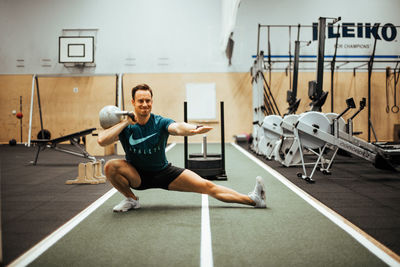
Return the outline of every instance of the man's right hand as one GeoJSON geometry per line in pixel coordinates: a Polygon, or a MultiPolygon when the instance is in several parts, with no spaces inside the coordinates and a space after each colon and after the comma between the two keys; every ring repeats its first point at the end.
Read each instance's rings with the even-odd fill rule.
{"type": "Polygon", "coordinates": [[[130,123],[131,124],[135,124],[137,122],[136,119],[134,112],[130,112],[127,116],[127,118],[130,123]]]}

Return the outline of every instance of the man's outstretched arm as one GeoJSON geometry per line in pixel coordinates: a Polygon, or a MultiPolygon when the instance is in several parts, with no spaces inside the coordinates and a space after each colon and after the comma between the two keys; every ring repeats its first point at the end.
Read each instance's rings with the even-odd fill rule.
{"type": "Polygon", "coordinates": [[[212,127],[208,126],[199,125],[195,125],[183,122],[175,122],[171,124],[170,124],[168,128],[168,132],[172,135],[183,136],[189,136],[193,135],[206,133],[213,129],[212,127]]]}

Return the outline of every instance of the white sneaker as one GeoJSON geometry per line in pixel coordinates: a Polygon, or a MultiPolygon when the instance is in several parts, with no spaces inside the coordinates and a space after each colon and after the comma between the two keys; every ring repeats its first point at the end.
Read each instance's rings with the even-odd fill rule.
{"type": "Polygon", "coordinates": [[[115,212],[126,212],[131,209],[138,209],[140,208],[140,204],[138,200],[134,200],[133,198],[127,198],[123,200],[117,205],[113,208],[114,213],[115,212]]]}
{"type": "Polygon", "coordinates": [[[254,190],[247,195],[256,203],[255,208],[266,208],[266,192],[263,179],[259,176],[257,176],[256,179],[256,184],[254,190]]]}

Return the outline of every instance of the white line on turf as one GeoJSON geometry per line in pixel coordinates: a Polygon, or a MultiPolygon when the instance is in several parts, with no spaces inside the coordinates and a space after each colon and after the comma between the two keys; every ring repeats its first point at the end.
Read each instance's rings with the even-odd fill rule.
{"type": "MultiPolygon", "coordinates": [[[[400,266],[400,263],[390,255],[380,248],[384,246],[347,220],[320,202],[298,187],[292,183],[285,177],[248,152],[246,150],[234,143],[231,143],[234,147],[240,151],[252,160],[261,167],[273,175],[277,179],[299,196],[307,202],[330,220],[341,228],[350,235],[371,252],[383,261],[390,266],[400,266]]],[[[387,247],[385,250],[389,250],[387,247]]]]}
{"type": "Polygon", "coordinates": [[[200,267],[212,267],[213,265],[212,243],[210,225],[209,212],[208,199],[208,195],[204,194],[202,194],[202,205],[201,228],[201,242],[200,263],[200,267]]]}
{"type": "MultiPolygon", "coordinates": [[[[99,207],[112,196],[118,191],[113,188],[106,193],[89,206],[63,225],[23,254],[8,265],[9,267],[26,266],[32,262],[59,240],[69,232],[99,207]]],[[[174,147],[177,143],[172,143],[166,147],[166,152],[167,152],[174,147]]]]}
{"type": "Polygon", "coordinates": [[[64,236],[100,206],[117,191],[113,188],[104,195],[97,200],[84,210],[74,217],[51,234],[37,244],[14,261],[9,265],[10,267],[19,266],[26,266],[33,261],[64,236]]]}

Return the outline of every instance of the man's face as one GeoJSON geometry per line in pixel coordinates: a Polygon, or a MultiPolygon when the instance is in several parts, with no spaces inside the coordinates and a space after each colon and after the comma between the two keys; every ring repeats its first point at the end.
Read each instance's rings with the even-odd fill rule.
{"type": "Polygon", "coordinates": [[[152,109],[152,104],[153,102],[150,91],[146,90],[137,90],[135,94],[135,99],[132,99],[132,103],[134,108],[135,114],[139,116],[145,116],[149,115],[152,109]]]}

